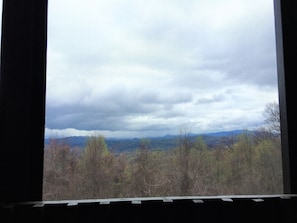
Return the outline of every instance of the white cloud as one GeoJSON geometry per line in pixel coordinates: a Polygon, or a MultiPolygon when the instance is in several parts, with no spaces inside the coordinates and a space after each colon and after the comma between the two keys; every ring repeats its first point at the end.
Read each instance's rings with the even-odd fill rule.
{"type": "Polygon", "coordinates": [[[192,123],[193,131],[200,132],[252,127],[262,123],[262,110],[268,102],[277,101],[277,86],[274,35],[273,3],[269,0],[262,1],[242,0],[183,1],[171,0],[158,1],[114,0],[66,0],[62,1],[52,0],[49,4],[49,29],[48,50],[46,131],[70,134],[84,134],[94,131],[104,132],[109,136],[128,136],[168,134],[176,131],[185,123],[192,123]]]}

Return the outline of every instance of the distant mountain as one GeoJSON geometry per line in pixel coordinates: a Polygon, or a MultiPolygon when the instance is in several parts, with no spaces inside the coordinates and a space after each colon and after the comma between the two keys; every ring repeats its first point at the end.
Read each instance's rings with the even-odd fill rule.
{"type": "MultiPolygon", "coordinates": [[[[198,136],[201,136],[206,144],[207,144],[210,149],[214,147],[223,140],[230,139],[234,140],[240,134],[247,131],[245,130],[235,130],[231,131],[226,131],[210,133],[200,134],[189,134],[189,140],[193,142],[196,140],[198,136]]],[[[118,153],[123,152],[130,152],[135,150],[139,148],[140,142],[143,138],[105,138],[105,141],[110,151],[118,153]]],[[[180,139],[180,135],[166,135],[162,137],[149,137],[144,139],[150,139],[150,145],[152,149],[168,150],[177,147],[180,139]]],[[[74,137],[57,138],[58,142],[63,142],[73,147],[77,147],[83,149],[86,145],[87,141],[89,137],[85,136],[72,136],[74,137]]],[[[48,145],[51,139],[47,138],[45,141],[45,145],[48,145]]]]}

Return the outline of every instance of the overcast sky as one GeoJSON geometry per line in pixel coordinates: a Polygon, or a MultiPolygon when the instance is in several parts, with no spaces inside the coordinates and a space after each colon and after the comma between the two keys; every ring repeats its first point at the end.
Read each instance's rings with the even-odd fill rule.
{"type": "Polygon", "coordinates": [[[114,0],[49,0],[47,71],[46,115],[46,137],[101,134],[107,137],[138,137],[161,136],[168,134],[179,134],[181,128],[187,127],[193,133],[214,132],[228,130],[257,128],[263,124],[263,111],[266,104],[278,100],[273,4],[273,0],[114,0]]]}

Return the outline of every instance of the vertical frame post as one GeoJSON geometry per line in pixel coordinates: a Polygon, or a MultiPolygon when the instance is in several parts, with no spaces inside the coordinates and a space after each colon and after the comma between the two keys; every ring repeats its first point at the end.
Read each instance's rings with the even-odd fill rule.
{"type": "Polygon", "coordinates": [[[283,171],[284,189],[284,193],[297,193],[297,142],[296,138],[297,134],[297,126],[296,93],[297,95],[295,81],[297,73],[297,2],[294,0],[274,0],[275,14],[276,41],[277,57],[278,80],[279,92],[279,98],[281,127],[283,171]]]}
{"type": "Polygon", "coordinates": [[[1,131],[0,138],[0,201],[6,202],[42,200],[43,162],[44,136],[45,112],[46,65],[47,25],[47,0],[3,0],[2,25],[1,50],[0,89],[0,127],[1,131]]]}

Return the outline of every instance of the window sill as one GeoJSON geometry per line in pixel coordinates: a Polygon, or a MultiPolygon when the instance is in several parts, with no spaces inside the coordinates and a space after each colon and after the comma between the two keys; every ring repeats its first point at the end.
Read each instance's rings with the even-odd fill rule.
{"type": "Polygon", "coordinates": [[[0,220],[4,219],[16,219],[16,222],[24,222],[24,220],[34,220],[42,221],[46,219],[46,222],[71,222],[85,222],[94,221],[123,222],[127,221],[138,222],[143,219],[147,221],[174,221],[180,218],[183,222],[190,221],[207,220],[207,222],[226,222],[237,222],[243,220],[253,221],[257,220],[273,222],[289,222],[297,220],[297,195],[293,194],[281,194],[279,195],[247,195],[225,196],[210,196],[152,197],[130,198],[100,199],[72,200],[48,201],[25,202],[9,204],[10,203],[2,204],[0,210],[1,215],[0,220]]]}

